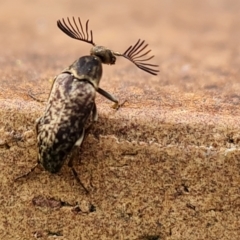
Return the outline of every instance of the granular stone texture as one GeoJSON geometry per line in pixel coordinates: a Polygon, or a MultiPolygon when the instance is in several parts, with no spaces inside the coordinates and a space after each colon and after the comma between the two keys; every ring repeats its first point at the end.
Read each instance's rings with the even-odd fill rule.
{"type": "Polygon", "coordinates": [[[0,53],[0,162],[1,168],[0,179],[0,239],[101,239],[146,240],[239,239],[240,233],[240,86],[240,45],[239,22],[240,2],[236,0],[200,1],[185,0],[179,1],[138,1],[137,5],[132,1],[82,1],[51,1],[46,4],[42,1],[19,0],[13,4],[6,1],[1,1],[0,18],[0,53]],[[100,86],[118,98],[121,102],[127,100],[123,107],[117,111],[111,108],[112,103],[101,96],[97,96],[97,104],[99,119],[92,129],[74,161],[74,166],[88,193],[79,185],[66,163],[59,173],[51,174],[41,169],[37,169],[24,178],[14,181],[19,176],[28,172],[37,162],[37,151],[35,121],[43,113],[54,76],[58,74],[80,56],[89,54],[90,45],[69,38],[57,28],[56,21],[61,17],[81,16],[82,21],[90,19],[89,27],[93,30],[94,42],[119,52],[123,52],[140,38],[146,40],[155,57],[151,62],[159,65],[160,73],[156,78],[138,69],[126,59],[118,58],[115,66],[103,66],[103,76],[100,86]],[[39,102],[31,98],[31,94],[44,102],[39,102]]]}

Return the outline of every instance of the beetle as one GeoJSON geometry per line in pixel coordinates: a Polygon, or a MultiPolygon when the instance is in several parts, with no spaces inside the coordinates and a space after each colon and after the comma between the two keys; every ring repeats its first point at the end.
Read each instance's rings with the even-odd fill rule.
{"type": "MultiPolygon", "coordinates": [[[[150,64],[146,62],[155,56],[144,57],[152,50],[144,51],[149,45],[139,39],[135,45],[131,46],[122,54],[111,50],[103,46],[99,46],[94,43],[92,29],[89,33],[88,26],[89,20],[87,20],[84,30],[80,17],[76,20],[73,16],[72,22],[68,17],[66,22],[64,19],[57,21],[57,25],[64,33],[70,37],[93,45],[90,51],[90,55],[82,56],[65,69],[54,79],[44,114],[36,121],[37,143],[39,151],[37,164],[33,167],[27,175],[38,165],[42,165],[44,169],[52,173],[56,173],[60,171],[69,153],[78,148],[82,143],[93,122],[97,121],[98,116],[95,101],[96,91],[111,101],[115,103],[113,107],[118,109],[121,105],[115,97],[99,87],[100,80],[102,76],[102,64],[107,64],[111,65],[115,64],[117,56],[121,56],[129,60],[139,68],[153,75],[157,75],[158,71],[158,65],[150,64]]],[[[73,156],[68,164],[72,169],[73,173],[77,178],[77,174],[72,164],[73,156]]]]}

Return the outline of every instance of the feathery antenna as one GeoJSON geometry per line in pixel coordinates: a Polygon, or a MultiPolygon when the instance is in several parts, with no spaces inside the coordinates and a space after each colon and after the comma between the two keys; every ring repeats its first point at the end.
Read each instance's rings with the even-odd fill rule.
{"type": "MultiPolygon", "coordinates": [[[[152,51],[150,50],[143,51],[148,47],[148,43],[147,45],[144,40],[139,39],[136,43],[135,45],[131,45],[123,54],[116,52],[112,53],[116,56],[122,56],[129,60],[133,63],[139,68],[153,75],[158,75],[156,74],[160,71],[157,69],[158,65],[147,63],[146,62],[150,60],[154,57],[154,55],[149,57],[147,55],[152,51]]],[[[88,19],[87,21],[84,29],[80,18],[78,17],[76,21],[74,17],[73,16],[72,21],[72,23],[68,17],[66,22],[64,19],[57,21],[57,26],[67,35],[72,38],[92,44],[93,46],[97,46],[96,45],[93,41],[93,34],[91,29],[89,33],[88,25],[89,21],[88,19]]]]}
{"type": "Polygon", "coordinates": [[[154,69],[158,67],[158,65],[146,63],[145,62],[153,58],[154,56],[155,55],[145,58],[144,57],[152,50],[147,50],[146,52],[142,52],[147,48],[148,44],[144,44],[145,42],[144,40],[140,40],[140,38],[134,46],[131,45],[123,54],[117,53],[113,53],[118,56],[122,56],[129,60],[133,63],[139,68],[153,75],[158,75],[156,74],[160,71],[158,69],[154,69]]]}
{"type": "Polygon", "coordinates": [[[93,34],[91,29],[89,35],[88,26],[89,20],[87,20],[85,28],[85,31],[83,28],[81,21],[82,20],[78,17],[78,25],[74,17],[73,18],[73,22],[72,24],[68,17],[67,20],[67,24],[64,19],[60,20],[57,21],[57,26],[67,35],[72,38],[89,43],[95,46],[95,44],[93,41],[93,34]],[[90,36],[90,40],[89,38],[90,36]]]}

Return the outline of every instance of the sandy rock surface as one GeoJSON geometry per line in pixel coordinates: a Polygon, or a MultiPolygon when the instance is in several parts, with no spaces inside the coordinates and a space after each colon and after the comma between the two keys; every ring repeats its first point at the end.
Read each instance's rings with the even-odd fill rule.
{"type": "Polygon", "coordinates": [[[1,1],[0,16],[0,139],[0,239],[127,239],[131,240],[210,239],[238,239],[240,234],[240,133],[240,80],[240,4],[239,0],[197,1],[193,0],[171,1],[164,0],[138,1],[81,1],[63,0],[59,1],[25,0],[1,1]],[[115,51],[123,52],[140,38],[146,40],[155,57],[151,62],[159,65],[160,72],[158,76],[152,76],[142,71],[125,59],[118,58],[115,66],[104,66],[101,87],[114,95],[121,101],[127,100],[124,106],[116,111],[110,107],[112,103],[98,95],[96,100],[99,114],[99,119],[79,152],[79,157],[75,161],[74,166],[82,182],[89,191],[88,195],[79,185],[67,165],[56,175],[37,169],[27,177],[14,182],[14,179],[30,170],[36,162],[37,156],[35,121],[44,111],[45,103],[39,103],[28,96],[30,92],[42,100],[46,101],[52,84],[53,78],[80,56],[89,55],[90,45],[69,38],[56,27],[56,20],[73,16],[80,16],[83,21],[90,19],[90,27],[93,31],[94,40],[97,44],[106,46],[115,51]]]}

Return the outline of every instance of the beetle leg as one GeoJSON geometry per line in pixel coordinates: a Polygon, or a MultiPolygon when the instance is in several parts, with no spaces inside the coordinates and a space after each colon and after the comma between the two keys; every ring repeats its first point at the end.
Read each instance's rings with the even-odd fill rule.
{"type": "Polygon", "coordinates": [[[99,93],[111,101],[115,102],[113,103],[115,104],[111,107],[117,110],[125,104],[126,101],[127,103],[127,100],[123,101],[124,102],[120,104],[119,102],[115,97],[104,90],[100,88],[98,88],[97,91],[99,93]]]}
{"type": "Polygon", "coordinates": [[[38,126],[40,121],[41,121],[41,117],[40,117],[36,119],[35,124],[35,129],[38,137],[39,131],[39,130],[38,126]]]}
{"type": "Polygon", "coordinates": [[[46,93],[42,92],[44,93],[37,93],[35,94],[31,92],[33,91],[29,90],[28,92],[28,96],[32,98],[34,100],[41,103],[46,102],[45,100],[37,99],[39,98],[35,97],[35,95],[44,94],[46,93]]]}
{"type": "Polygon", "coordinates": [[[119,107],[119,102],[115,97],[104,90],[100,88],[98,88],[97,91],[99,93],[111,101],[115,103],[112,107],[115,109],[118,109],[119,107]]]}
{"type": "Polygon", "coordinates": [[[70,167],[72,171],[74,176],[77,181],[82,187],[85,191],[86,193],[90,193],[89,192],[81,181],[73,165],[73,161],[77,155],[78,154],[78,150],[84,140],[86,135],[85,134],[85,130],[84,128],[80,138],[77,141],[73,147],[73,150],[72,148],[70,159],[68,163],[68,167],[70,167]]]}
{"type": "Polygon", "coordinates": [[[72,165],[71,169],[73,173],[75,178],[76,178],[77,181],[85,191],[88,195],[89,192],[82,182],[81,181],[74,167],[72,165]]]}
{"type": "Polygon", "coordinates": [[[73,148],[70,159],[68,163],[68,167],[70,167],[72,171],[74,176],[77,181],[85,191],[88,195],[89,192],[82,182],[81,181],[73,165],[73,160],[76,156],[78,153],[78,147],[75,145],[73,148]]]}
{"type": "MultiPolygon", "coordinates": [[[[94,102],[94,105],[92,111],[92,121],[95,122],[98,120],[98,116],[96,104],[94,102]]],[[[92,123],[91,124],[92,126],[92,123]]]]}
{"type": "Polygon", "coordinates": [[[77,149],[80,147],[84,139],[85,133],[85,129],[83,129],[83,131],[80,138],[79,138],[73,147],[71,153],[70,159],[68,163],[68,166],[72,168],[73,166],[73,160],[75,157],[77,153],[77,149]]]}
{"type": "Polygon", "coordinates": [[[74,167],[73,166],[73,161],[77,155],[79,147],[83,144],[85,140],[88,135],[93,124],[93,123],[97,121],[98,117],[96,104],[94,103],[92,111],[92,121],[89,126],[85,129],[84,128],[81,136],[78,140],[73,147],[72,152],[70,159],[68,163],[68,165],[71,169],[77,181],[82,187],[85,191],[86,193],[90,193],[89,192],[83,184],[80,179],[74,167]]]}
{"type": "Polygon", "coordinates": [[[85,134],[85,129],[83,129],[81,136],[77,141],[74,146],[79,147],[80,147],[85,137],[84,138],[85,134]]]}
{"type": "Polygon", "coordinates": [[[117,105],[119,102],[115,97],[104,90],[100,88],[98,88],[97,91],[99,93],[111,101],[115,102],[117,105]]]}

